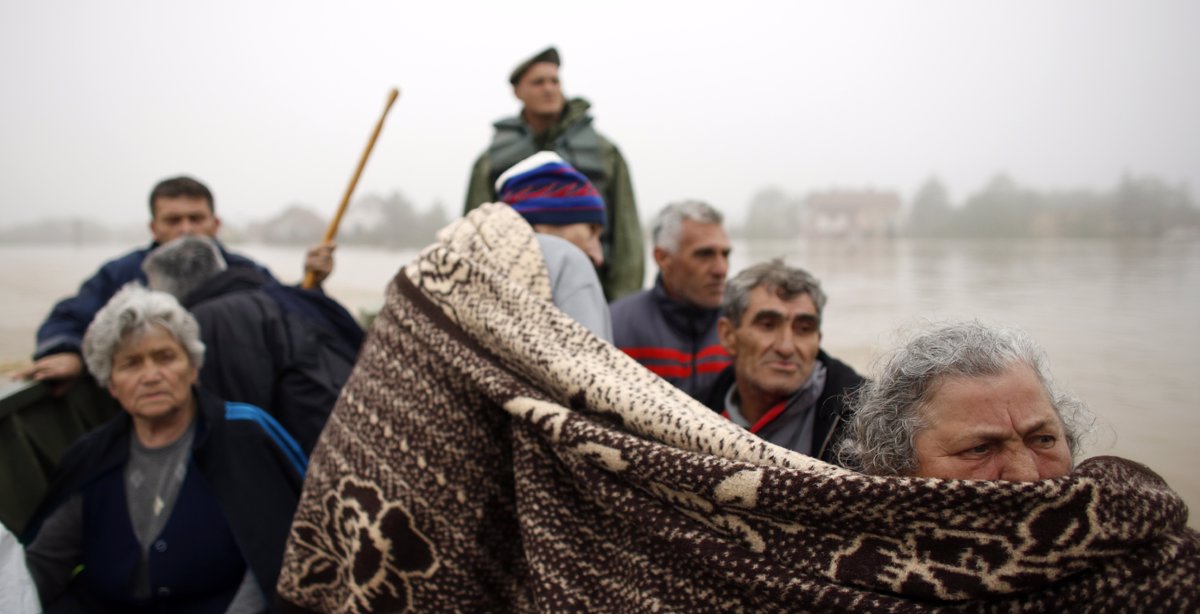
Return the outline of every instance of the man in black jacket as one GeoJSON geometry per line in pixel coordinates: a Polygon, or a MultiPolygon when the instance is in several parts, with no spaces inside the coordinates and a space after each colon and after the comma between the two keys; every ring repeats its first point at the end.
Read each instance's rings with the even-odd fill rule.
{"type": "Polygon", "coordinates": [[[154,249],[143,264],[150,288],[173,294],[195,317],[201,327],[201,337],[210,356],[200,371],[200,384],[225,399],[255,405],[273,415],[296,440],[307,455],[312,450],[356,360],[364,332],[341,305],[321,291],[283,285],[250,267],[226,267],[214,241],[208,237],[186,236],[154,249]]]}
{"type": "Polygon", "coordinates": [[[847,420],[846,395],[865,381],[855,370],[820,350],[821,318],[826,297],[818,281],[809,273],[777,259],[745,269],[726,284],[718,330],[722,345],[733,357],[733,364],[722,372],[710,390],[706,405],[767,441],[828,462],[835,462],[834,449],[847,420]]]}

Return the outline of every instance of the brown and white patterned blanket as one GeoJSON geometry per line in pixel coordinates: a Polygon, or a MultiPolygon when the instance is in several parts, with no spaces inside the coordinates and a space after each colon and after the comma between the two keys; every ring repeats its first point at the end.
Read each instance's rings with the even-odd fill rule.
{"type": "Polygon", "coordinates": [[[865,477],[767,444],[708,411],[554,309],[540,253],[528,226],[505,206],[484,206],[441,232],[438,241],[396,276],[356,366],[313,456],[279,581],[282,610],[332,612],[378,611],[676,611],[902,611],[936,609],[979,611],[1196,611],[1200,606],[1200,538],[1185,526],[1188,509],[1161,479],[1141,465],[1115,458],[1092,458],[1067,478],[1030,484],[865,477]]]}

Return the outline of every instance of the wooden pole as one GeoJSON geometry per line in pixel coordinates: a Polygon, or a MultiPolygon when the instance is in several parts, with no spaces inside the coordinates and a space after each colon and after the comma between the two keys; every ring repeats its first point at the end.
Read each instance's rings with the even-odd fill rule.
{"type": "MultiPolygon", "coordinates": [[[[356,169],[347,187],[341,202],[335,215],[328,226],[322,243],[329,243],[336,237],[341,220],[348,206],[359,179],[371,152],[381,131],[386,117],[392,106],[398,97],[399,93],[398,88],[392,88],[385,107],[363,152],[356,169]]],[[[315,274],[309,271],[305,276],[301,286],[306,289],[311,289],[316,285],[315,274]]]]}

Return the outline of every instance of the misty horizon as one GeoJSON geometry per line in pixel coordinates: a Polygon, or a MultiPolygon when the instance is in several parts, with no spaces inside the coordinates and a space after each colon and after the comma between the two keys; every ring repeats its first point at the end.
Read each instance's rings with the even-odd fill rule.
{"type": "Polygon", "coordinates": [[[699,197],[739,220],[758,190],[771,185],[793,195],[836,188],[896,190],[906,202],[934,174],[958,202],[1001,173],[1042,191],[1105,190],[1126,173],[1159,177],[1167,184],[1200,187],[1200,5],[1186,0],[1120,0],[992,3],[939,0],[917,4],[759,2],[743,5],[612,2],[602,10],[580,5],[548,5],[529,1],[492,5],[364,3],[343,7],[313,2],[245,4],[219,0],[200,7],[116,0],[103,4],[9,3],[0,9],[0,63],[6,76],[0,141],[0,225],[8,227],[41,218],[101,217],[112,223],[141,223],[149,188],[164,177],[187,173],[207,183],[217,196],[217,210],[230,224],[265,218],[287,203],[305,203],[329,216],[336,207],[391,86],[402,90],[358,186],[358,194],[387,194],[398,186],[420,209],[438,201],[452,216],[460,210],[472,161],[489,143],[492,122],[520,111],[506,78],[514,65],[550,44],[559,47],[564,93],[589,99],[596,128],[617,143],[629,164],[643,221],[670,201],[699,197]]]}
{"type": "MultiPolygon", "coordinates": [[[[1158,237],[1169,231],[1181,238],[1200,236],[1200,211],[1187,185],[1172,185],[1154,176],[1125,176],[1108,191],[1090,188],[1068,191],[1039,191],[1003,174],[961,199],[952,198],[940,180],[931,176],[911,199],[891,190],[840,188],[792,195],[774,186],[761,187],[744,209],[744,219],[726,219],[725,225],[732,236],[751,238],[778,238],[814,236],[814,219],[805,211],[816,202],[826,212],[872,199],[894,207],[886,229],[865,233],[868,238],[893,236],[982,238],[988,236],[1158,237]],[[1141,219],[1159,217],[1154,228],[1132,229],[1141,219]],[[1010,227],[1014,219],[1024,225],[1010,227]]],[[[371,193],[353,196],[337,240],[346,245],[379,245],[393,247],[420,247],[433,240],[433,233],[459,214],[438,201],[422,207],[409,200],[400,189],[393,189],[387,196],[371,193]]],[[[94,215],[65,218],[43,218],[20,224],[0,225],[0,239],[15,243],[143,243],[147,237],[145,223],[108,223],[94,215]]],[[[304,203],[288,203],[266,217],[224,224],[221,234],[226,240],[308,245],[319,242],[330,219],[316,206],[304,203]]],[[[648,234],[652,219],[643,219],[643,230],[648,234]]]]}

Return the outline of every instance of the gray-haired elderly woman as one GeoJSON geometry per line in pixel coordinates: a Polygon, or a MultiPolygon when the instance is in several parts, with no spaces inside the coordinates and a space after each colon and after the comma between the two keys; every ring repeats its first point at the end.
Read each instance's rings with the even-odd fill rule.
{"type": "Polygon", "coordinates": [[[1041,349],[1026,334],[973,321],[941,325],[921,333],[885,358],[881,372],[855,394],[852,421],[838,455],[844,464],[869,474],[966,479],[1029,481],[1063,476],[1070,472],[1079,446],[1079,420],[1086,411],[1082,403],[1054,385],[1041,349]]]}
{"type": "Polygon", "coordinates": [[[262,610],[272,599],[286,536],[298,497],[306,461],[293,440],[264,411],[249,405],[224,402],[194,386],[205,354],[195,319],[170,295],[130,284],[117,293],[97,314],[83,340],[84,360],[93,375],[126,410],[73,446],[65,456],[52,489],[31,526],[26,560],[47,611],[68,610],[214,612],[262,610]]]}

